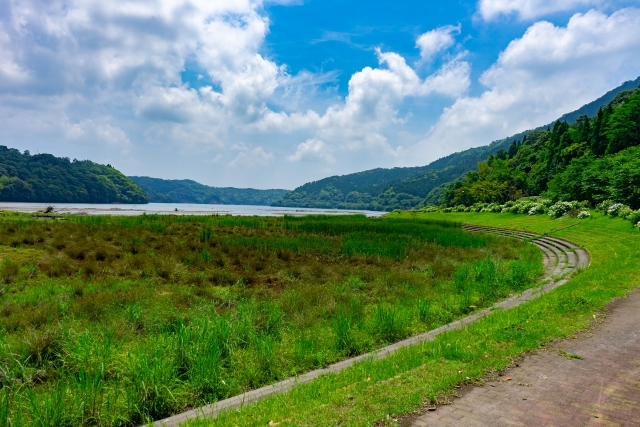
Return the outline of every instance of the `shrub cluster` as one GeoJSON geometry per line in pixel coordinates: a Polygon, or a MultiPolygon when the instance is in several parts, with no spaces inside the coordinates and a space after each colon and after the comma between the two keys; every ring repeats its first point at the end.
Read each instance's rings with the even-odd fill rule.
{"type": "MultiPolygon", "coordinates": [[[[549,199],[538,197],[521,198],[516,201],[509,201],[504,204],[492,203],[476,203],[470,206],[460,205],[453,207],[428,206],[419,210],[421,212],[441,212],[445,213],[456,212],[475,212],[508,213],[534,215],[540,215],[546,213],[552,218],[573,217],[580,219],[586,219],[591,218],[591,214],[588,209],[588,202],[568,201],[561,201],[554,203],[549,199]]],[[[606,200],[596,206],[596,210],[601,212],[610,217],[618,217],[627,220],[640,229],[640,209],[634,210],[624,204],[615,202],[611,200],[606,200]]]]}
{"type": "Polygon", "coordinates": [[[564,216],[568,216],[571,212],[575,212],[578,208],[584,207],[579,203],[574,201],[568,202],[560,201],[549,207],[548,211],[548,215],[553,218],[559,218],[564,216]]]}
{"type": "Polygon", "coordinates": [[[596,206],[596,210],[603,212],[605,215],[613,217],[619,217],[629,221],[640,229],[640,209],[636,210],[631,209],[630,207],[621,203],[617,203],[611,200],[606,200],[596,206]]]}

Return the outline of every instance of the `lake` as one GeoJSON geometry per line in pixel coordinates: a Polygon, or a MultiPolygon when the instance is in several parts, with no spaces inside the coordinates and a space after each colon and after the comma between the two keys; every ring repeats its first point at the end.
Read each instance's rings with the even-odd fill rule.
{"type": "Polygon", "coordinates": [[[224,215],[253,216],[277,216],[292,215],[299,216],[316,214],[329,215],[363,214],[369,217],[380,217],[384,212],[356,210],[297,208],[243,205],[188,204],[159,203],[139,204],[135,205],[129,204],[85,204],[63,203],[33,203],[11,202],[0,202],[0,210],[22,212],[34,212],[43,211],[49,206],[54,207],[54,212],[64,214],[113,215],[169,214],[178,215],[211,215],[215,214],[224,215]]]}

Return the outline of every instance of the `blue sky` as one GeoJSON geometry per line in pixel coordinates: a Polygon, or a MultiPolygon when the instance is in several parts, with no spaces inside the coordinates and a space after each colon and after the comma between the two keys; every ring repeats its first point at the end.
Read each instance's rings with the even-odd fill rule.
{"type": "Polygon", "coordinates": [[[267,188],[293,188],[311,180],[373,168],[423,165],[452,152],[477,146],[550,121],[598,97],[615,86],[640,75],[640,0],[465,0],[446,2],[424,1],[298,0],[125,0],[113,3],[96,0],[9,0],[0,9],[0,144],[21,149],[112,164],[127,174],[175,179],[190,178],[210,185],[267,188]]]}

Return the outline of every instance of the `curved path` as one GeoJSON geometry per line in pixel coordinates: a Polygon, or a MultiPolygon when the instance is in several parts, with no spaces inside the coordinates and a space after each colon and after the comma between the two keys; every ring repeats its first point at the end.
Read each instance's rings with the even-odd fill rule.
{"type": "Polygon", "coordinates": [[[274,395],[284,393],[298,385],[308,383],[323,374],[340,372],[360,361],[385,358],[402,348],[433,340],[441,333],[462,328],[489,314],[496,308],[508,309],[518,306],[566,283],[574,272],[589,266],[589,255],[585,250],[570,242],[557,238],[520,231],[481,226],[463,225],[464,229],[471,232],[484,232],[503,235],[521,240],[529,240],[543,251],[546,268],[545,275],[538,286],[466,317],[423,334],[418,335],[383,348],[379,350],[342,361],[321,369],[316,370],[224,400],[154,422],[156,427],[170,427],[177,426],[187,420],[200,417],[215,417],[219,412],[236,409],[274,395]]]}
{"type": "Polygon", "coordinates": [[[408,417],[401,421],[401,426],[426,427],[466,427],[549,426],[564,427],[604,426],[635,427],[640,426],[640,292],[636,291],[610,304],[606,318],[591,330],[581,333],[573,339],[556,342],[541,350],[525,357],[522,361],[482,387],[466,386],[460,391],[461,397],[449,405],[439,407],[434,411],[408,417]]]}

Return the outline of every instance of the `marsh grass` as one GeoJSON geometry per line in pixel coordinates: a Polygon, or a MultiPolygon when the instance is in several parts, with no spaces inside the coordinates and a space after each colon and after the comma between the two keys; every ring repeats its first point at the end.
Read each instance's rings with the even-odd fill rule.
{"type": "MultiPolygon", "coordinates": [[[[592,325],[595,317],[613,298],[620,298],[637,289],[640,282],[639,234],[624,221],[597,214],[589,221],[568,218],[559,220],[514,214],[468,213],[433,214],[406,212],[389,216],[431,219],[453,218],[468,223],[546,233],[584,245],[591,255],[591,266],[577,274],[565,285],[536,299],[511,310],[498,310],[463,329],[442,334],[433,341],[405,348],[383,359],[362,361],[336,374],[324,375],[309,383],[295,388],[284,395],[273,396],[255,404],[207,418],[188,422],[187,426],[260,426],[277,424],[283,427],[304,425],[323,426],[347,425],[352,426],[397,425],[397,418],[423,410],[425,403],[430,405],[447,402],[461,384],[473,384],[487,375],[513,365],[518,358],[552,341],[574,337],[576,332],[592,325]]],[[[454,288],[455,273],[461,264],[456,264],[447,281],[434,282],[442,296],[420,295],[411,301],[416,320],[425,321],[417,313],[427,313],[427,324],[436,325],[446,317],[450,318],[461,308],[460,295],[454,288]]],[[[491,290],[496,295],[521,282],[524,267],[505,264],[484,262],[488,257],[474,259],[469,277],[479,288],[474,288],[472,295],[476,299],[482,296],[479,289],[491,290]]]]}
{"type": "Polygon", "coordinates": [[[0,263],[0,328],[0,423],[15,425],[79,425],[122,426],[137,425],[172,414],[189,407],[222,399],[423,332],[532,285],[541,272],[540,254],[535,248],[498,237],[472,235],[461,230],[459,224],[443,221],[368,219],[361,216],[286,218],[199,217],[146,215],[138,217],[68,217],[61,221],[15,216],[0,216],[0,248],[5,257],[0,263]]]}

